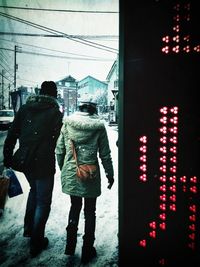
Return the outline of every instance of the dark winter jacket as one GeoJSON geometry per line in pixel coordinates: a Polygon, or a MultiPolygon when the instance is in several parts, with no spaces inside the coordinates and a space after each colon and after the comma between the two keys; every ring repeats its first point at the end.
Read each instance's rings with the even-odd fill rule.
{"type": "Polygon", "coordinates": [[[104,124],[97,115],[89,115],[89,113],[83,112],[76,112],[70,116],[66,118],[63,124],[60,135],[57,142],[56,151],[57,158],[61,171],[62,191],[67,194],[76,196],[85,197],[98,197],[101,193],[101,185],[100,168],[98,160],[100,158],[105,171],[107,177],[114,177],[111,155],[106,129],[104,124]],[[97,164],[98,168],[98,173],[94,180],[91,180],[87,182],[81,182],[77,179],[76,174],[76,165],[75,161],[73,157],[70,139],[73,139],[76,149],[79,163],[97,164]]]}
{"type": "Polygon", "coordinates": [[[26,104],[21,106],[15,117],[12,127],[9,129],[7,137],[4,144],[4,164],[7,168],[12,165],[12,159],[13,151],[18,140],[19,146],[32,148],[32,144],[38,143],[37,149],[30,168],[28,171],[34,173],[37,178],[42,178],[55,173],[55,148],[57,139],[59,135],[62,124],[62,114],[59,110],[59,106],[56,99],[52,97],[45,95],[39,95],[35,96],[30,96],[27,100],[26,104]]]}

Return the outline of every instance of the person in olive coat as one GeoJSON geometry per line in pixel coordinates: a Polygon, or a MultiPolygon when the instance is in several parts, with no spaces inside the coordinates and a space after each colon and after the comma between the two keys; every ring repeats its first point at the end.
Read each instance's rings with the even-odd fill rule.
{"type": "Polygon", "coordinates": [[[63,116],[59,109],[58,103],[56,99],[57,95],[57,89],[56,84],[52,81],[44,81],[41,86],[40,95],[35,95],[28,97],[26,104],[22,105],[16,114],[12,125],[8,132],[4,145],[4,166],[7,168],[14,166],[13,157],[13,152],[18,140],[19,146],[25,152],[28,150],[30,154],[34,151],[34,156],[25,170],[24,173],[30,185],[30,191],[28,196],[24,221],[24,237],[30,237],[30,253],[32,257],[37,256],[41,251],[47,247],[48,243],[48,239],[45,235],[45,228],[51,208],[52,194],[54,183],[54,176],[56,169],[55,147],[62,125],[63,116]]]}
{"type": "Polygon", "coordinates": [[[61,170],[61,177],[62,191],[70,196],[71,202],[70,212],[69,212],[67,229],[67,238],[65,254],[74,256],[77,239],[77,233],[80,213],[82,206],[82,200],[84,200],[84,206],[85,228],[84,232],[81,262],[86,263],[96,256],[96,250],[93,245],[95,240],[96,208],[96,199],[101,193],[101,176],[98,158],[100,159],[108,179],[108,188],[111,189],[114,181],[114,174],[110,148],[106,129],[104,123],[99,118],[97,114],[97,108],[95,103],[87,102],[82,102],[79,107],[80,110],[69,116],[64,120],[60,135],[57,142],[56,153],[58,164],[61,170]],[[97,164],[97,176],[92,180],[81,182],[76,175],[76,163],[73,154],[71,144],[72,139],[77,153],[78,162],[84,164],[97,164]]]}

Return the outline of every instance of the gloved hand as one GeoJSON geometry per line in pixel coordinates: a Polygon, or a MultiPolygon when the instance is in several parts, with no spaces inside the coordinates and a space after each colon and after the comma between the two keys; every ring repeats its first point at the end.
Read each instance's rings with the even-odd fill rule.
{"type": "Polygon", "coordinates": [[[111,189],[114,182],[114,178],[112,177],[107,177],[108,179],[108,187],[106,188],[111,189]]]}

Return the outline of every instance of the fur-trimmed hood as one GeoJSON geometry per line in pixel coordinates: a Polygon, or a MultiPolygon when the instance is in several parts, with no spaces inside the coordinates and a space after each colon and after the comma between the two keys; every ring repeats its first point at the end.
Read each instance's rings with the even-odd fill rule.
{"type": "Polygon", "coordinates": [[[31,109],[36,111],[41,110],[48,109],[52,107],[54,107],[59,108],[59,107],[58,103],[56,99],[50,96],[46,95],[33,95],[28,97],[26,103],[29,107],[31,109]]]}
{"type": "Polygon", "coordinates": [[[104,128],[105,127],[104,122],[100,120],[99,115],[98,117],[95,113],[94,115],[89,115],[89,113],[85,112],[75,112],[75,113],[65,119],[64,122],[65,127],[67,127],[67,131],[70,139],[72,139],[75,141],[84,142],[93,136],[94,132],[95,132],[104,128]]]}

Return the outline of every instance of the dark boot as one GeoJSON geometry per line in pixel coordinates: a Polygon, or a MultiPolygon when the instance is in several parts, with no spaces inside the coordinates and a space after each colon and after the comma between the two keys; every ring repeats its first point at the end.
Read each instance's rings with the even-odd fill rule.
{"type": "Polygon", "coordinates": [[[85,215],[85,232],[83,238],[83,243],[82,252],[81,261],[83,264],[87,264],[89,262],[95,257],[97,256],[96,250],[93,245],[95,240],[95,235],[96,217],[95,213],[96,209],[96,198],[85,198],[84,217],[85,215]]]}
{"type": "Polygon", "coordinates": [[[36,257],[39,254],[44,250],[47,248],[49,241],[47,237],[44,237],[39,243],[35,243],[31,242],[30,247],[30,254],[32,258],[36,257]]]}
{"type": "Polygon", "coordinates": [[[97,253],[95,247],[93,246],[94,240],[92,241],[91,239],[88,243],[88,240],[84,240],[82,249],[81,262],[81,263],[86,264],[90,262],[91,260],[97,256],[97,253]]]}
{"type": "Polygon", "coordinates": [[[70,222],[67,227],[66,229],[67,233],[67,238],[66,243],[65,254],[68,255],[74,255],[77,241],[77,230],[78,232],[77,222],[75,221],[70,221],[70,222]]]}

